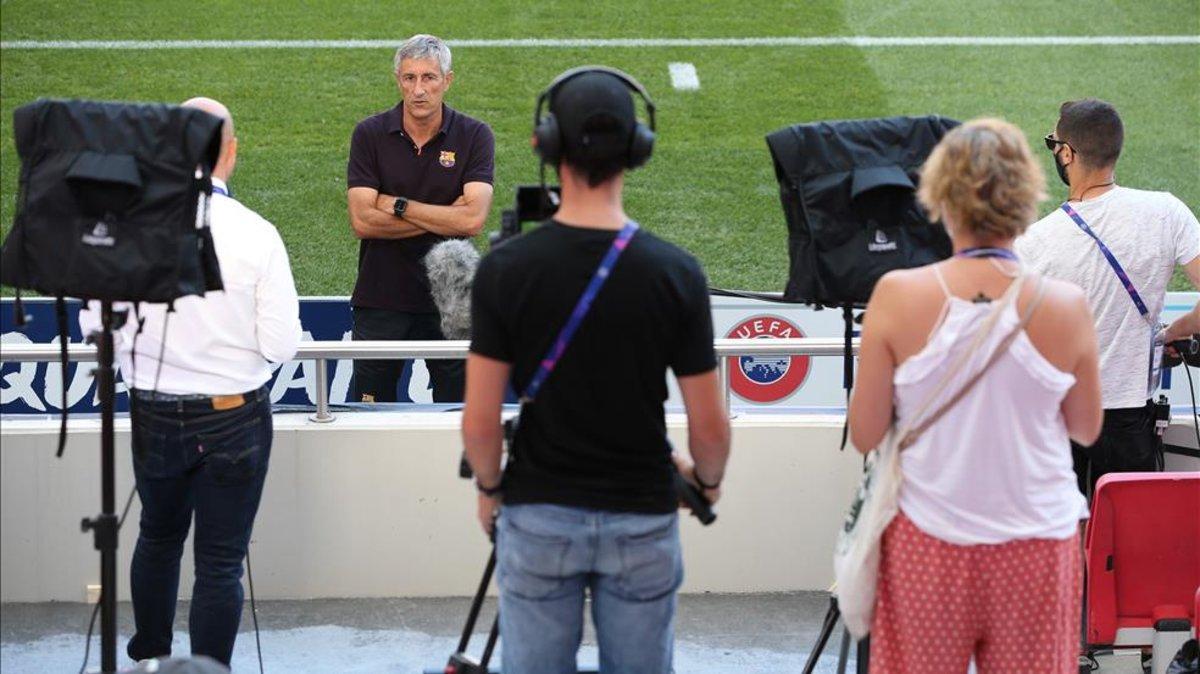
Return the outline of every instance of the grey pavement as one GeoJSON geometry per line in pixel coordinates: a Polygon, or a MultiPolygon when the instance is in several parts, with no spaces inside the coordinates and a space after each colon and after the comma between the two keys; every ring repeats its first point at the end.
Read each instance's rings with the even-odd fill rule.
{"type": "MultiPolygon", "coordinates": [[[[455,645],[469,606],[466,598],[396,598],[392,599],[332,599],[258,602],[258,612],[265,672],[415,672],[441,668],[455,645]]],[[[816,639],[828,602],[826,593],[800,592],[783,594],[681,595],[677,621],[676,670],[681,673],[799,671],[816,639]]],[[[0,668],[6,673],[76,672],[83,662],[84,638],[92,606],[75,603],[0,604],[0,668]]],[[[254,672],[258,667],[248,600],[233,661],[235,672],[254,672]]],[[[119,667],[131,666],[122,649],[132,629],[132,614],[128,603],[119,605],[119,667]]],[[[175,654],[187,654],[187,602],[180,602],[176,623],[175,654]]],[[[472,650],[478,654],[495,607],[489,600],[482,612],[472,650]]],[[[596,664],[595,642],[589,626],[579,660],[581,665],[596,664]]],[[[835,672],[836,637],[826,650],[818,671],[835,672]]],[[[99,638],[93,637],[89,668],[98,669],[99,638]]]]}

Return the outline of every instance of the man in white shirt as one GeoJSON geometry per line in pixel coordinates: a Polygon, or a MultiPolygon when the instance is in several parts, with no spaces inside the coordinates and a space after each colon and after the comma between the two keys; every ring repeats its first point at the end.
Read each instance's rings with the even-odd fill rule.
{"type": "Polygon", "coordinates": [[[1161,441],[1155,433],[1150,383],[1153,333],[1157,332],[1168,284],[1176,267],[1182,267],[1194,286],[1200,286],[1200,223],[1188,207],[1170,193],[1144,191],[1116,185],[1115,166],[1123,145],[1123,124],[1112,105],[1094,98],[1063,103],[1055,132],[1044,139],[1053,154],[1058,174],[1069,189],[1067,203],[1030,227],[1014,246],[1022,261],[1032,270],[1075,283],[1085,289],[1096,324],[1100,347],[1100,369],[1105,419],[1100,439],[1090,447],[1072,446],[1080,489],[1088,496],[1101,474],[1122,471],[1157,470],[1161,441]]]}
{"type": "MultiPolygon", "coordinates": [[[[275,227],[229,196],[228,181],[236,163],[237,143],[229,110],[213,99],[195,98],[183,103],[223,118],[222,146],[214,172],[210,224],[225,290],[176,300],[172,310],[161,304],[122,307],[130,312],[130,318],[114,337],[122,377],[130,389],[134,473],[142,506],[138,539],[131,565],[131,591],[136,630],[126,650],[134,661],[170,655],[182,551],[194,513],[195,578],[189,620],[191,652],[229,664],[242,613],[242,566],[264,483],[272,441],[271,405],[266,384],[271,375],[270,362],[288,361],[295,355],[301,336],[298,300],[286,251],[275,227]]],[[[100,326],[96,303],[79,314],[85,336],[100,326]]]]}

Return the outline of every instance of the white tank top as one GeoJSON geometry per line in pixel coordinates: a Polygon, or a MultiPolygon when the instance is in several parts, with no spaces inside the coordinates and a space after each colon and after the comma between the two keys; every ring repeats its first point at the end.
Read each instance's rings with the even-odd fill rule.
{"type": "MultiPolygon", "coordinates": [[[[903,477],[899,507],[923,532],[957,545],[990,544],[1036,538],[1065,540],[1076,532],[1079,520],[1087,517],[1086,498],[1077,490],[1068,435],[1060,403],[1075,381],[1074,375],[1058,370],[1040,354],[1023,331],[976,386],[900,455],[903,477]]],[[[936,266],[932,268],[947,298],[942,321],[934,330],[926,346],[895,369],[894,399],[898,425],[906,421],[946,375],[945,369],[968,346],[992,307],[952,296],[936,266]]],[[[1014,301],[1004,309],[993,329],[925,413],[936,410],[968,381],[1020,321],[1014,301]]]]}

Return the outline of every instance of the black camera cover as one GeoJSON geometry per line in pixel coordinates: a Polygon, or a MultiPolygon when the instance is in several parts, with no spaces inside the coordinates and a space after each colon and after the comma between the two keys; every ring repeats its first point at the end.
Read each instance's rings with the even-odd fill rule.
{"type": "Polygon", "coordinates": [[[937,116],[903,117],[811,123],[789,126],[765,137],[773,159],[789,233],[789,277],[783,299],[829,306],[866,304],[876,282],[886,271],[925,265],[950,256],[952,246],[942,226],[932,225],[914,197],[920,168],[938,141],[960,122],[937,116]]]}
{"type": "Polygon", "coordinates": [[[166,302],[185,296],[223,288],[206,216],[197,214],[201,195],[211,194],[211,172],[220,151],[221,119],[200,110],[166,105],[42,99],[14,110],[14,138],[21,164],[15,218],[0,255],[0,282],[49,295],[116,301],[166,302]]]}

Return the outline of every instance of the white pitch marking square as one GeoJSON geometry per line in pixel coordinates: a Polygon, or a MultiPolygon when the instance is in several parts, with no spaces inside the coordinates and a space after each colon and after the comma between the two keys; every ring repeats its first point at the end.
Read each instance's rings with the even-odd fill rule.
{"type": "Polygon", "coordinates": [[[678,90],[698,90],[700,87],[698,76],[695,66],[691,63],[680,63],[669,63],[669,70],[673,87],[678,90]]]}

